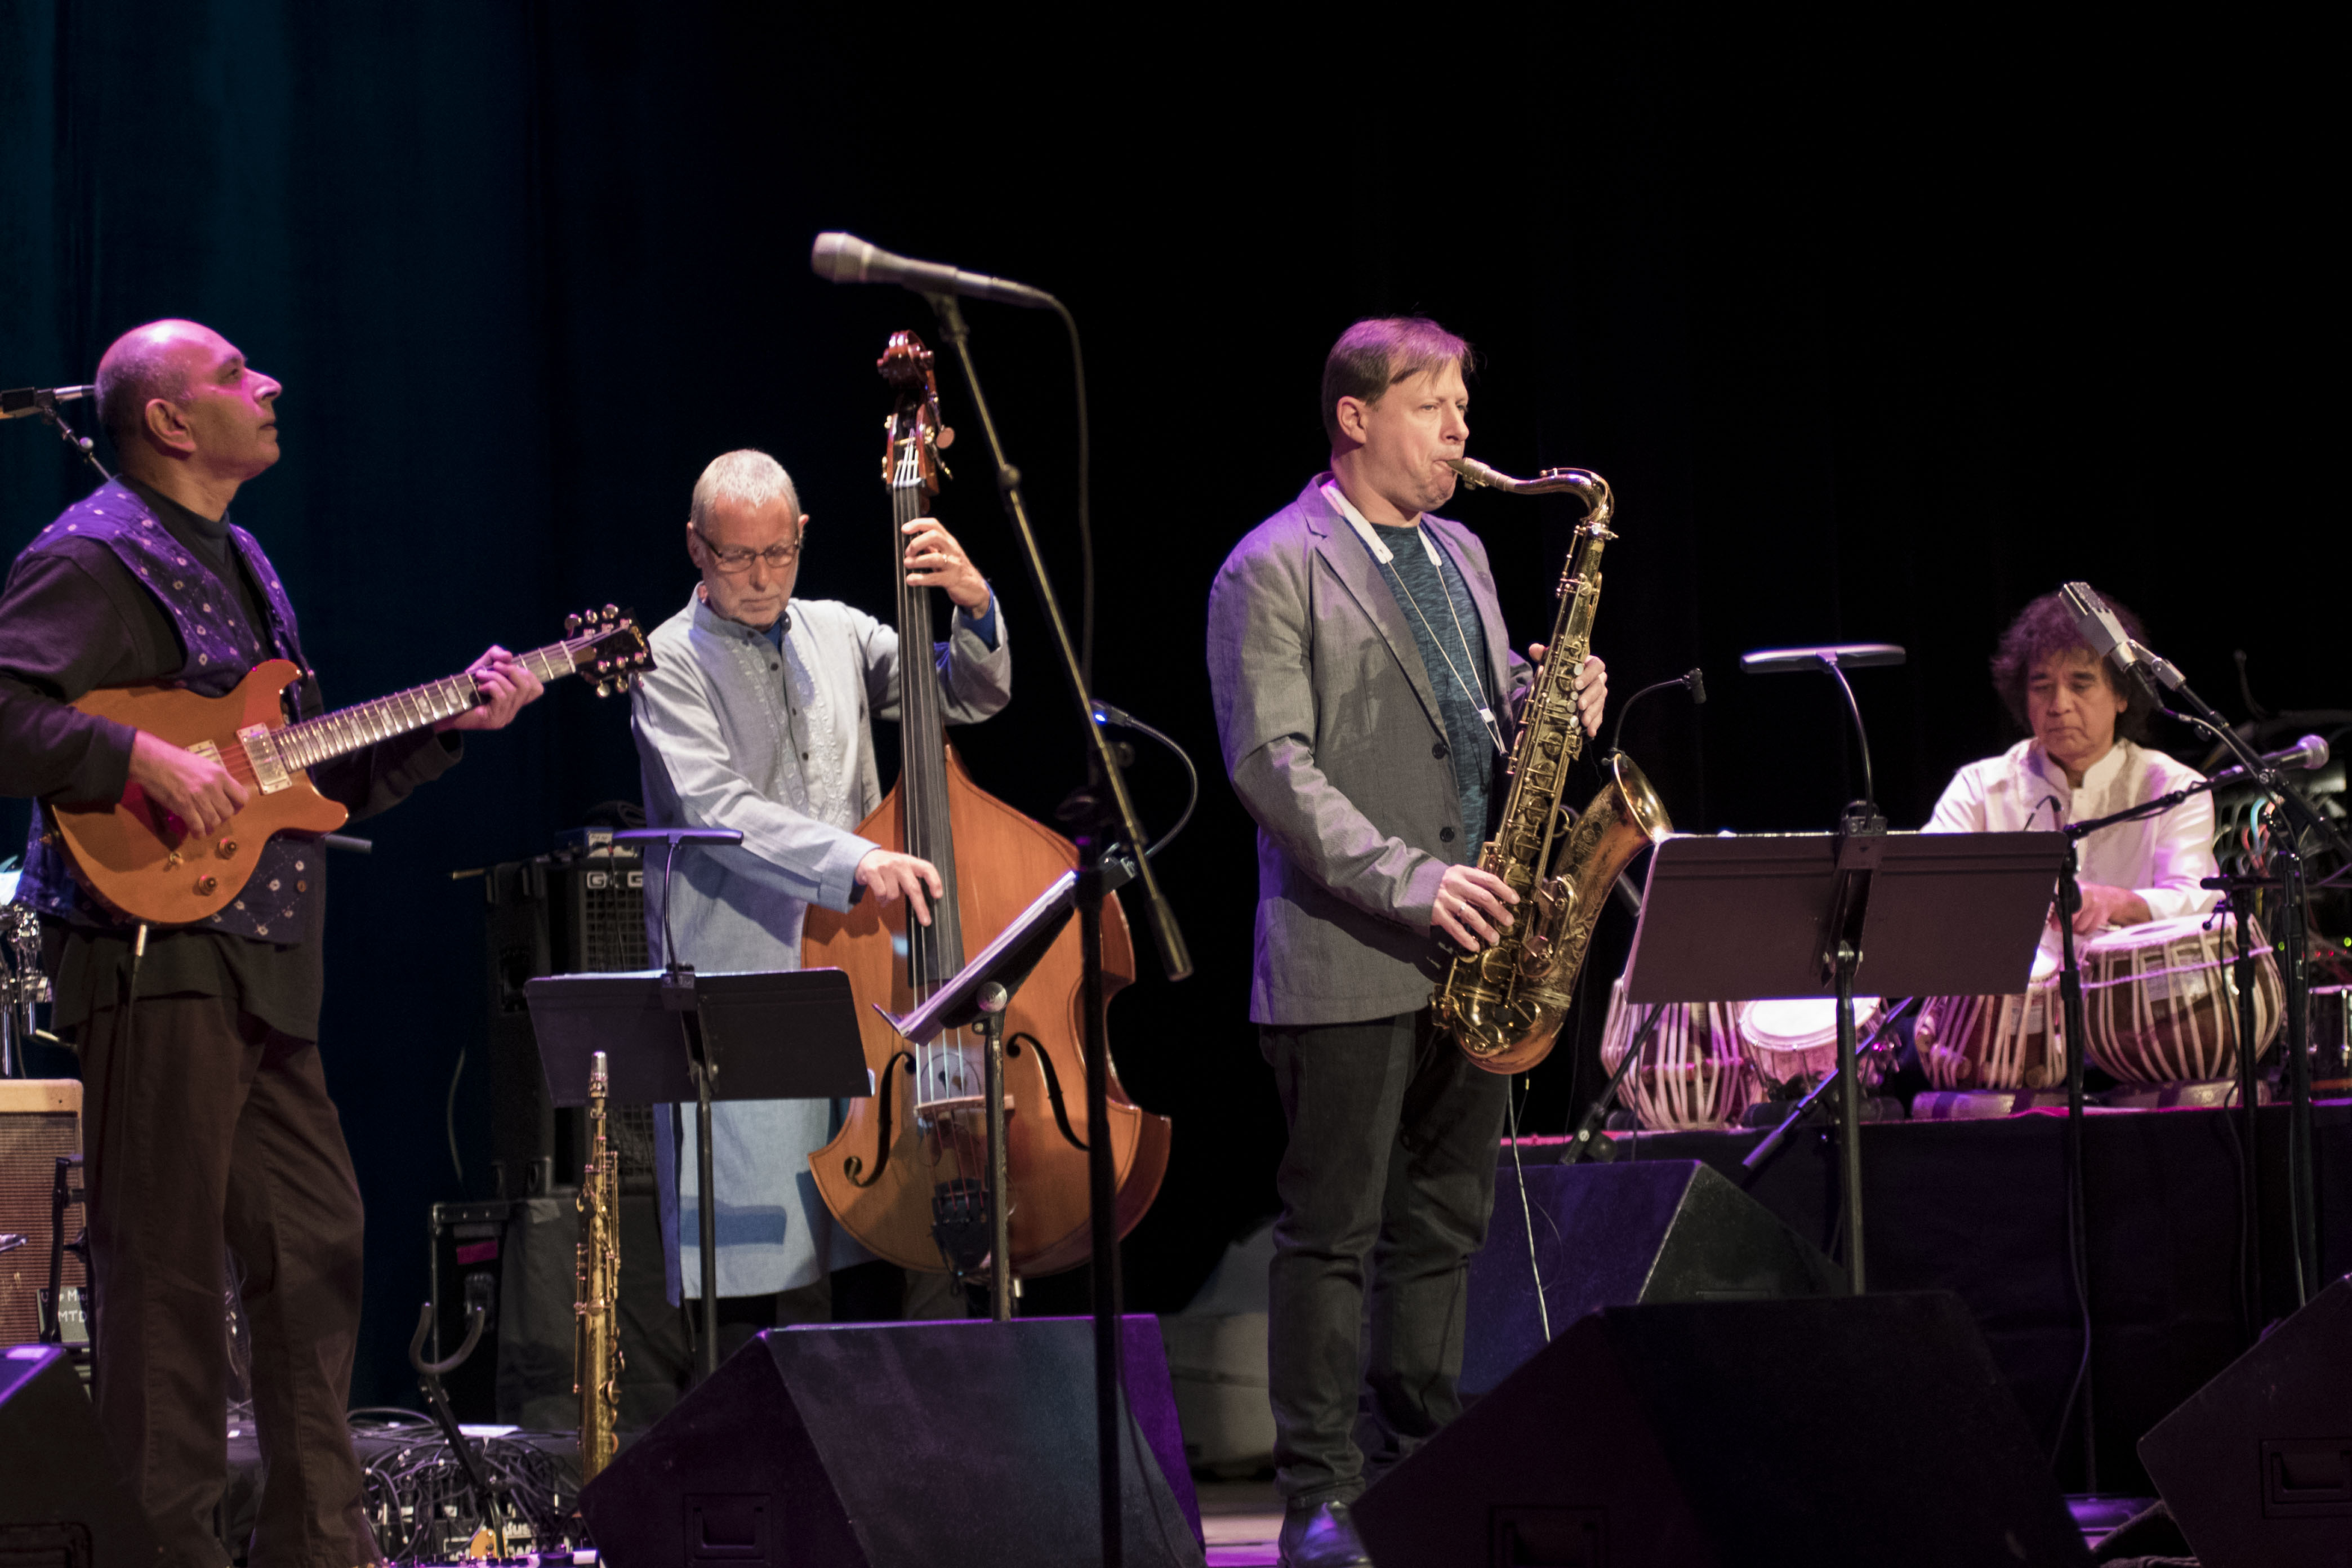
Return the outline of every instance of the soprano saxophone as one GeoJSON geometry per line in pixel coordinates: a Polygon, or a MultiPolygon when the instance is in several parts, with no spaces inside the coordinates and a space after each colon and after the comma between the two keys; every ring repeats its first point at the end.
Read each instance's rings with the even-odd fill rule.
{"type": "Polygon", "coordinates": [[[1508,884],[1521,899],[1496,945],[1454,959],[1433,1000],[1438,1019],[1475,1064],[1505,1075],[1528,1069],[1549,1054],[1562,1026],[1598,915],[1616,879],[1641,848],[1671,834],[1671,823],[1653,787],[1629,758],[1617,752],[1604,761],[1611,779],[1580,816],[1571,816],[1561,799],[1570,765],[1582,751],[1584,736],[1575,708],[1575,680],[1588,655],[1601,584],[1600,565],[1614,509],[1609,485],[1591,470],[1558,468],[1521,481],[1466,458],[1449,463],[1466,482],[1522,494],[1570,493],[1586,510],[1563,574],[1552,636],[1525,705],[1508,771],[1508,790],[1494,838],[1484,846],[1479,865],[1508,884]]]}
{"type": "Polygon", "coordinates": [[[605,1052],[593,1053],[589,1089],[589,1150],[577,1200],[580,1231],[576,1258],[575,1346],[575,1391],[580,1400],[581,1481],[583,1485],[609,1463],[615,1454],[619,1378],[622,1367],[616,1312],[619,1290],[618,1174],[607,1131],[608,1074],[605,1052]]]}

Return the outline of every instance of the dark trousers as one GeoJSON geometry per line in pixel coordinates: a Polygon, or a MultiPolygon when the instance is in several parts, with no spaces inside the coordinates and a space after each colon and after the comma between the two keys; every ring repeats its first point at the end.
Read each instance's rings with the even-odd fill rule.
{"type": "Polygon", "coordinates": [[[1269,1279],[1269,1375],[1279,1489],[1293,1507],[1352,1499],[1458,1413],[1468,1259],[1484,1242],[1509,1079],[1475,1068],[1424,1011],[1360,1024],[1261,1028],[1261,1047],[1273,1069],[1290,1134],[1276,1178],[1282,1206],[1269,1279]]]}
{"type": "Polygon", "coordinates": [[[348,1434],[346,1409],[361,1311],[362,1208],[359,1191],[315,1044],[278,1034],[220,997],[142,997],[127,1045],[118,1038],[119,1009],[97,1013],[82,1029],[85,1132],[97,1314],[94,1393],[98,1417],[119,1470],[145,1510],[173,1568],[218,1568],[225,1561],[212,1521],[225,1483],[228,1345],[224,1314],[224,1245],[244,1265],[243,1300],[252,1332],[251,1382],[257,1435],[267,1471],[250,1561],[257,1568],[350,1568],[379,1557],[362,1510],[362,1481],[348,1434]]]}

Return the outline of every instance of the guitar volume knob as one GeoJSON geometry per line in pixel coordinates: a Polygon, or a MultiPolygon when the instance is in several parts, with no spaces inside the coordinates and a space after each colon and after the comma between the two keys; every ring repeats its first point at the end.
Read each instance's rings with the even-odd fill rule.
{"type": "Polygon", "coordinates": [[[239,847],[236,840],[232,837],[224,837],[216,844],[216,852],[219,858],[226,859],[234,857],[239,847]]]}
{"type": "Polygon", "coordinates": [[[201,875],[196,880],[195,889],[199,895],[209,896],[217,889],[217,879],[210,874],[201,875]]]}

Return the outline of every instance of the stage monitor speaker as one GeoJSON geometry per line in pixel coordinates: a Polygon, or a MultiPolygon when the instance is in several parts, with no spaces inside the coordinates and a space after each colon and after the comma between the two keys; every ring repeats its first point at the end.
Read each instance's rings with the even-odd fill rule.
{"type": "Polygon", "coordinates": [[[1514,1169],[1506,1151],[1487,1242],[1471,1264],[1461,1389],[1475,1399],[1494,1388],[1546,1344],[1534,1278],[1539,1268],[1549,1323],[1555,1333],[1600,1307],[1678,1300],[1754,1300],[1844,1294],[1844,1271],[1766,1209],[1702,1163],[1694,1160],[1526,1166],[1528,1213],[1521,1213],[1514,1169]],[[1530,1268],[1529,1228],[1535,1233],[1534,1268],[1530,1268]]]}
{"type": "Polygon", "coordinates": [[[2195,1553],[2205,1568],[2296,1568],[2352,1563],[2352,1278],[2334,1282],[2143,1436],[2137,1453],[2195,1553]]]}
{"type": "Polygon", "coordinates": [[[1608,1308],[1584,1318],[1367,1491],[1352,1510],[1364,1543],[1381,1567],[1725,1568],[1764,1563],[1855,1568],[2086,1564],[2090,1556],[2027,1426],[1960,1301],[1946,1292],[1778,1300],[1695,1302],[1608,1308]]]}
{"type": "MultiPolygon", "coordinates": [[[[1011,1321],[932,1321],[769,1331],[746,1346],[582,1490],[582,1510],[603,1557],[615,1568],[685,1568],[688,1565],[792,1568],[1077,1568],[1100,1563],[1091,1320],[1040,1318],[1011,1321]]],[[[1138,1568],[1199,1568],[1205,1559],[1159,1331],[1153,1318],[1136,1314],[1121,1323],[1129,1406],[1121,1437],[1124,1560],[1138,1568]]]]}
{"type": "Polygon", "coordinates": [[[24,1345],[0,1351],[0,1563],[14,1568],[153,1568],[161,1555],[144,1521],[112,1471],[89,1398],[66,1352],[47,1346],[24,1345]]]}

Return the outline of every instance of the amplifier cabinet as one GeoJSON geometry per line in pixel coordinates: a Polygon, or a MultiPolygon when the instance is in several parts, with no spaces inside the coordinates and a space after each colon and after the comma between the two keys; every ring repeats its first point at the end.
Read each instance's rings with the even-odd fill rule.
{"type": "MultiPolygon", "coordinates": [[[[82,1086],[79,1080],[0,1079],[0,1240],[16,1235],[26,1238],[0,1254],[0,1345],[31,1342],[41,1337],[41,1298],[48,1285],[53,1226],[52,1201],[58,1157],[80,1153],[82,1086]]],[[[74,1198],[64,1212],[63,1240],[72,1242],[86,1224],[77,1176],[74,1198]]],[[[68,1252],[64,1258],[63,1284],[79,1296],[87,1278],[78,1257],[68,1252]]]]}

